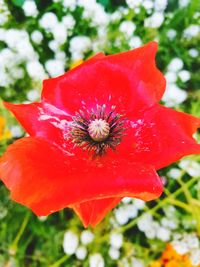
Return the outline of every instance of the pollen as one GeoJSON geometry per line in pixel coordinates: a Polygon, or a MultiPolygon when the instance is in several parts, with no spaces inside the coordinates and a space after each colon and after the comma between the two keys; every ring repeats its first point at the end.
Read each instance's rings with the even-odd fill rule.
{"type": "Polygon", "coordinates": [[[93,140],[98,142],[103,141],[109,136],[110,129],[109,124],[109,123],[104,120],[100,119],[96,119],[90,123],[88,128],[88,132],[90,136],[93,140]]]}

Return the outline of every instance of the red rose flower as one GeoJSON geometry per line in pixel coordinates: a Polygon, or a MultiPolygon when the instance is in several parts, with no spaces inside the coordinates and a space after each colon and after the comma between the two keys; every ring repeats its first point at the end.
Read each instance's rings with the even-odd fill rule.
{"type": "Polygon", "coordinates": [[[90,223],[93,227],[101,221],[108,212],[125,196],[139,198],[147,201],[159,197],[162,192],[162,182],[155,171],[191,153],[200,153],[200,146],[195,141],[192,136],[200,125],[200,120],[190,115],[172,110],[158,104],[165,90],[165,78],[156,67],[154,58],[157,50],[157,45],[154,41],[142,47],[131,51],[109,56],[99,54],[61,76],[43,81],[42,103],[16,105],[5,103],[6,107],[14,114],[30,136],[20,139],[10,146],[0,161],[0,177],[11,192],[12,199],[31,208],[38,215],[47,215],[66,207],[72,207],[87,227],[90,223]]]}

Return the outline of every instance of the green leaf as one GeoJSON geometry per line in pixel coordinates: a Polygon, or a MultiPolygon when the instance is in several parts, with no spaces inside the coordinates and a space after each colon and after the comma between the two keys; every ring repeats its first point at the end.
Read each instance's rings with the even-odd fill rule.
{"type": "Polygon", "coordinates": [[[22,7],[25,1],[26,0],[12,0],[12,1],[15,6],[22,7]]]}

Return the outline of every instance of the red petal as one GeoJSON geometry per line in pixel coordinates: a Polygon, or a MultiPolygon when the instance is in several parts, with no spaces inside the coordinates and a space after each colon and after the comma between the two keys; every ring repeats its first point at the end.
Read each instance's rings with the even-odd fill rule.
{"type": "Polygon", "coordinates": [[[99,222],[103,221],[102,220],[106,215],[109,212],[121,201],[121,198],[104,198],[106,199],[101,199],[89,201],[82,203],[77,204],[73,206],[72,207],[81,220],[84,226],[84,227],[88,227],[88,225],[92,225],[94,228],[99,222]]]}
{"type": "Polygon", "coordinates": [[[67,127],[67,120],[71,120],[68,114],[56,108],[51,105],[47,104],[42,105],[41,103],[25,104],[20,104],[16,105],[9,103],[4,102],[4,105],[14,114],[17,119],[27,132],[29,134],[32,136],[42,137],[60,146],[65,149],[67,149],[67,144],[65,135],[66,131],[65,132],[65,127],[67,127]]]}
{"type": "Polygon", "coordinates": [[[78,67],[57,78],[49,79],[44,81],[44,87],[42,95],[43,100],[54,105],[59,108],[73,113],[80,109],[89,108],[93,107],[97,104],[108,104],[109,106],[116,105],[121,112],[126,112],[132,110],[136,111],[145,105],[151,105],[160,99],[163,94],[165,86],[165,81],[164,77],[156,67],[154,58],[157,48],[157,44],[153,42],[140,48],[127,52],[105,57],[98,57],[85,62],[78,67]]]}
{"type": "MultiPolygon", "coordinates": [[[[111,198],[128,196],[135,197],[145,200],[150,200],[159,196],[162,191],[162,184],[159,177],[151,166],[142,164],[137,164],[133,162],[121,159],[121,161],[104,159],[98,160],[85,160],[80,158],[67,156],[60,150],[56,147],[41,139],[28,137],[19,140],[9,147],[7,151],[0,160],[0,176],[11,192],[11,197],[16,201],[29,207],[38,215],[47,215],[52,212],[59,210],[65,207],[84,202],[97,199],[111,198]]],[[[99,214],[92,215],[92,224],[98,221],[99,214]]]]}
{"type": "Polygon", "coordinates": [[[176,111],[156,104],[154,107],[143,112],[140,116],[134,117],[130,123],[130,127],[127,131],[127,136],[124,137],[121,143],[117,148],[118,151],[121,156],[128,154],[128,150],[132,154],[135,161],[151,164],[157,169],[164,167],[178,160],[186,155],[200,153],[200,146],[192,136],[200,126],[200,119],[185,113],[176,111]]]}

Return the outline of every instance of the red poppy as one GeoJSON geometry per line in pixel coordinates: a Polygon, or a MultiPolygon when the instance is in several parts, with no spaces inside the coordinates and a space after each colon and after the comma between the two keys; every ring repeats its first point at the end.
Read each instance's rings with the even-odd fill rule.
{"type": "Polygon", "coordinates": [[[0,161],[0,177],[11,192],[12,199],[31,208],[38,215],[47,215],[66,207],[72,207],[87,227],[90,223],[93,227],[101,221],[104,217],[124,196],[140,198],[146,201],[159,197],[162,192],[162,182],[155,171],[191,153],[200,153],[200,147],[192,137],[193,133],[200,127],[200,120],[190,115],[172,110],[158,104],[165,90],[165,79],[161,72],[155,66],[155,55],[158,47],[154,41],[142,47],[131,51],[109,56],[99,54],[81,65],[59,77],[50,79],[44,81],[41,103],[16,105],[8,103],[4,104],[16,117],[30,136],[20,139],[10,146],[0,161]]]}

